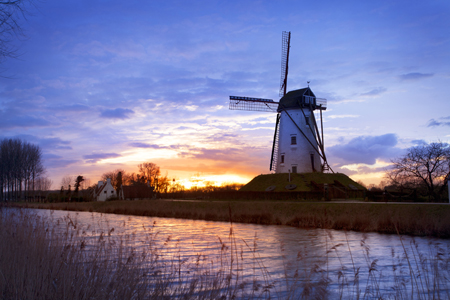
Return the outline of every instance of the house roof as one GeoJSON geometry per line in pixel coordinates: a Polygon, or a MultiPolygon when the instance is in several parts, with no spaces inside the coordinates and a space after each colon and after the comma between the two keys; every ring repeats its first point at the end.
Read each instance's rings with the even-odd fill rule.
{"type": "Polygon", "coordinates": [[[280,102],[278,109],[278,111],[281,111],[284,107],[284,109],[295,108],[301,108],[300,103],[304,102],[303,101],[303,96],[309,96],[316,97],[309,87],[305,88],[291,91],[281,98],[279,102],[280,102]]]}
{"type": "Polygon", "coordinates": [[[100,186],[96,186],[94,190],[94,194],[96,198],[102,191],[106,186],[107,182],[103,183],[105,184],[101,184],[103,185],[99,187],[100,186]]]}
{"type": "Polygon", "coordinates": [[[138,198],[140,199],[151,198],[152,196],[152,188],[146,185],[138,185],[136,186],[122,186],[123,195],[124,199],[134,199],[138,198]]]}
{"type": "MultiPolygon", "coordinates": [[[[106,181],[100,186],[97,185],[94,190],[94,196],[97,197],[98,197],[105,188],[107,186],[108,182],[109,181],[106,181]]],[[[110,185],[112,186],[111,182],[110,185]]],[[[114,187],[113,188],[115,191],[114,187]]]]}

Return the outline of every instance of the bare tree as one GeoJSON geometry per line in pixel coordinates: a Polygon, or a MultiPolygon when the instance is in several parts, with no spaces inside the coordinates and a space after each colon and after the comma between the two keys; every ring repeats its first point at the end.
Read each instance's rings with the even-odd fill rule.
{"type": "Polygon", "coordinates": [[[91,180],[92,179],[88,178],[85,177],[83,182],[82,183],[82,188],[83,190],[89,188],[91,185],[91,180]]]}
{"type": "Polygon", "coordinates": [[[170,185],[170,180],[168,177],[168,173],[166,172],[165,176],[161,176],[158,178],[157,185],[155,188],[155,191],[162,193],[168,193],[170,185]]]}
{"type": "Polygon", "coordinates": [[[0,62],[7,58],[13,58],[17,56],[17,49],[13,44],[12,46],[12,41],[16,38],[23,35],[23,31],[20,23],[26,19],[26,11],[30,4],[34,2],[31,0],[2,0],[0,3],[0,62]]]}
{"type": "Polygon", "coordinates": [[[392,169],[386,174],[391,184],[406,188],[416,188],[423,185],[426,189],[429,199],[433,198],[438,201],[441,199],[441,195],[445,192],[450,172],[450,145],[447,143],[437,142],[435,143],[425,144],[409,148],[405,155],[392,161],[393,165],[392,169]]]}
{"type": "Polygon", "coordinates": [[[111,183],[116,190],[119,190],[120,186],[123,185],[127,185],[131,184],[131,175],[128,175],[128,173],[122,169],[117,169],[114,171],[107,172],[103,174],[102,173],[101,180],[105,181],[109,178],[111,179],[111,183]]]}
{"type": "Polygon", "coordinates": [[[150,186],[154,188],[155,191],[158,191],[158,184],[159,186],[158,180],[159,182],[161,172],[160,171],[160,167],[158,166],[154,163],[150,162],[146,162],[138,165],[140,178],[144,182],[148,181],[150,182],[150,186]]]}
{"type": "Polygon", "coordinates": [[[53,181],[47,177],[38,177],[36,181],[36,189],[39,191],[48,191],[50,190],[53,183],[53,181]]]}
{"type": "Polygon", "coordinates": [[[170,190],[168,190],[172,193],[182,192],[186,189],[185,188],[177,179],[173,178],[171,183],[170,186],[170,190]]]}
{"type": "Polygon", "coordinates": [[[39,146],[28,143],[18,139],[4,139],[0,141],[0,200],[7,199],[21,199],[24,195],[29,198],[29,192],[35,190],[35,184],[37,179],[44,174],[45,170],[42,164],[42,154],[39,146]]]}
{"type": "Polygon", "coordinates": [[[61,180],[61,184],[62,188],[66,190],[69,189],[69,186],[72,186],[74,182],[74,177],[70,175],[68,175],[64,176],[61,180]]]}

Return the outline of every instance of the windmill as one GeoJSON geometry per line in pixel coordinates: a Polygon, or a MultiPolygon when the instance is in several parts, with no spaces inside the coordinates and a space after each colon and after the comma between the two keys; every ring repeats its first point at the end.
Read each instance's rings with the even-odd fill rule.
{"type": "Polygon", "coordinates": [[[330,170],[334,173],[328,164],[324,149],[324,144],[322,110],[326,110],[327,99],[317,98],[310,88],[308,83],[308,87],[291,91],[286,94],[291,32],[282,32],[282,46],[281,79],[279,96],[282,98],[277,102],[271,99],[258,98],[235,96],[230,96],[229,110],[264,111],[277,113],[270,165],[270,171],[277,173],[293,173],[322,172],[330,170]],[[320,121],[320,130],[314,112],[318,110],[320,121]]]}

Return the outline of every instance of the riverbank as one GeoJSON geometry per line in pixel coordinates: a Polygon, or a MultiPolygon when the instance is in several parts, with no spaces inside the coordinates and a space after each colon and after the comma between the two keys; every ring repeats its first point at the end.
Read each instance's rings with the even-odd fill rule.
{"type": "Polygon", "coordinates": [[[76,203],[13,203],[12,206],[28,208],[35,208],[57,210],[84,211],[130,215],[217,221],[260,224],[269,225],[284,225],[302,228],[316,228],[397,234],[417,236],[432,236],[442,238],[450,238],[450,205],[440,204],[396,204],[327,202],[319,203],[252,201],[195,201],[145,200],[131,201],[86,202],[76,203]]]}

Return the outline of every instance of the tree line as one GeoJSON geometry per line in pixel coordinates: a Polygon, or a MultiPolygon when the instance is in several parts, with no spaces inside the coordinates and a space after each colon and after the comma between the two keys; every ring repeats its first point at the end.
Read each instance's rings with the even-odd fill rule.
{"type": "Polygon", "coordinates": [[[161,172],[160,167],[154,163],[150,162],[145,162],[137,165],[138,169],[138,173],[129,173],[122,169],[118,169],[104,173],[101,177],[101,181],[105,181],[109,178],[113,186],[117,191],[123,184],[124,186],[131,185],[147,185],[151,187],[153,191],[160,194],[183,193],[201,193],[217,191],[237,190],[244,185],[240,184],[230,183],[224,186],[215,186],[213,182],[206,182],[205,187],[193,187],[187,190],[184,186],[177,182],[176,182],[175,178],[169,178],[168,174],[162,175],[161,172]]]}
{"type": "Polygon", "coordinates": [[[43,177],[45,169],[42,163],[42,153],[39,146],[17,139],[2,139],[0,143],[0,201],[11,200],[18,200],[24,198],[33,197],[37,195],[30,192],[48,189],[51,184],[47,178],[43,177]]]}
{"type": "Polygon", "coordinates": [[[161,171],[159,166],[154,163],[150,162],[145,162],[138,165],[138,173],[133,173],[135,172],[129,173],[122,169],[118,169],[104,173],[101,177],[101,181],[106,181],[108,178],[111,179],[111,183],[117,191],[123,184],[124,186],[131,185],[149,185],[154,191],[158,193],[162,193],[167,192],[170,186],[170,180],[167,174],[165,175],[161,175],[161,171]]]}

